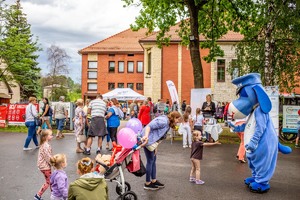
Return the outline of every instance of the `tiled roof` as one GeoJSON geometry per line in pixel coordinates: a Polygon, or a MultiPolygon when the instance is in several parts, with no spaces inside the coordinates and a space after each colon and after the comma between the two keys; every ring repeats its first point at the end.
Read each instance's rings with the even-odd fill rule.
{"type": "MultiPolygon", "coordinates": [[[[104,53],[130,52],[144,52],[139,42],[155,42],[157,33],[155,33],[147,37],[146,35],[147,29],[143,28],[138,31],[133,31],[130,29],[125,30],[119,33],[105,39],[89,46],[80,50],[79,53],[83,54],[86,53],[91,53],[95,52],[99,53],[103,52],[104,53]]],[[[222,42],[228,42],[232,41],[233,42],[240,41],[243,39],[243,35],[230,31],[217,41],[222,42]]],[[[171,35],[171,42],[180,42],[181,40],[177,32],[179,29],[179,23],[176,25],[171,27],[167,35],[171,35]]],[[[204,37],[200,35],[200,41],[204,41],[204,37]]]]}
{"type": "MultiPolygon", "coordinates": [[[[242,40],[244,36],[239,33],[234,32],[232,31],[228,31],[228,33],[222,36],[218,41],[221,42],[233,42],[240,41],[242,40]]],[[[179,27],[179,23],[174,26],[170,27],[170,31],[168,32],[167,32],[166,36],[172,35],[171,36],[171,42],[180,42],[181,40],[181,39],[178,34],[179,27]]],[[[143,42],[152,42],[156,41],[157,32],[148,37],[143,38],[140,40],[138,41],[143,42]]],[[[204,41],[205,40],[204,36],[200,35],[200,41],[204,41]]]]}
{"type": "Polygon", "coordinates": [[[80,50],[79,53],[84,54],[82,53],[103,52],[107,53],[112,52],[110,53],[119,52],[143,52],[143,50],[141,46],[138,41],[142,38],[147,36],[146,35],[147,29],[141,29],[138,31],[132,31],[130,28],[119,33],[109,37],[103,40],[89,46],[80,50]]]}

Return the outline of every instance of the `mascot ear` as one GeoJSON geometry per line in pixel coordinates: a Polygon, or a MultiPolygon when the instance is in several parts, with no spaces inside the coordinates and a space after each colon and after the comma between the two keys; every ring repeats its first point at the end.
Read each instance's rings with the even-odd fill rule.
{"type": "Polygon", "coordinates": [[[254,92],[255,91],[257,98],[258,101],[263,112],[265,113],[269,113],[272,107],[272,105],[270,100],[267,94],[266,93],[263,89],[263,88],[257,85],[253,87],[254,92]]]}

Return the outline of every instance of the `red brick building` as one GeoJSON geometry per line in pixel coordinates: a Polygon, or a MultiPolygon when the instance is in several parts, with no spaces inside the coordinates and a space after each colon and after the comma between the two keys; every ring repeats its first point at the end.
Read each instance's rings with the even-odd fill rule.
{"type": "Polygon", "coordinates": [[[144,29],[137,32],[134,32],[129,29],[124,31],[87,47],[79,51],[82,56],[82,92],[83,98],[93,98],[98,93],[104,94],[115,88],[126,88],[128,87],[143,95],[144,93],[143,85],[144,73],[144,51],[138,41],[141,38],[145,37],[146,30],[144,29]]]}
{"type": "MultiPolygon", "coordinates": [[[[170,45],[159,48],[156,43],[156,34],[146,37],[146,29],[142,29],[137,32],[128,29],[83,49],[78,52],[82,55],[82,92],[83,98],[93,98],[96,93],[105,93],[115,88],[129,87],[143,95],[152,97],[154,103],[158,99],[171,99],[169,93],[166,83],[167,80],[172,80],[176,86],[180,100],[186,99],[188,104],[190,103],[191,90],[194,86],[193,70],[188,47],[180,45],[181,40],[176,31],[179,27],[174,25],[167,34],[172,35],[170,45]]],[[[229,66],[236,58],[234,45],[238,42],[242,40],[243,36],[238,33],[230,32],[217,41],[224,52],[224,57],[215,58],[217,62],[207,63],[202,59],[202,63],[204,78],[204,88],[211,88],[214,100],[219,101],[231,101],[236,98],[235,93],[235,86],[231,83],[232,77],[226,70],[229,66]]],[[[200,52],[202,58],[208,54],[208,49],[201,49],[200,52]]],[[[296,92],[300,93],[299,87],[296,92]]],[[[200,41],[205,39],[200,37],[200,41]]]]}

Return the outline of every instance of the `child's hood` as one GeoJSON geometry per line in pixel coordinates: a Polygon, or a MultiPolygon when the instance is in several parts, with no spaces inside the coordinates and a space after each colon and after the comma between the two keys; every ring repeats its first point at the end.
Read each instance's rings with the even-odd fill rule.
{"type": "Polygon", "coordinates": [[[83,175],[73,183],[77,185],[79,185],[78,186],[91,191],[95,189],[99,184],[103,183],[104,180],[105,182],[104,176],[97,173],[89,173],[84,175],[83,175]]]}

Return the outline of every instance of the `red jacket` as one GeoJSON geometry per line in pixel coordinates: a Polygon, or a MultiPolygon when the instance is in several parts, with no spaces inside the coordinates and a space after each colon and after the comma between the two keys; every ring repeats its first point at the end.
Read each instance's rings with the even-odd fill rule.
{"type": "Polygon", "coordinates": [[[141,121],[142,125],[148,125],[146,124],[150,123],[151,120],[150,115],[150,107],[148,105],[144,105],[140,107],[139,116],[138,114],[138,119],[141,121]]]}

